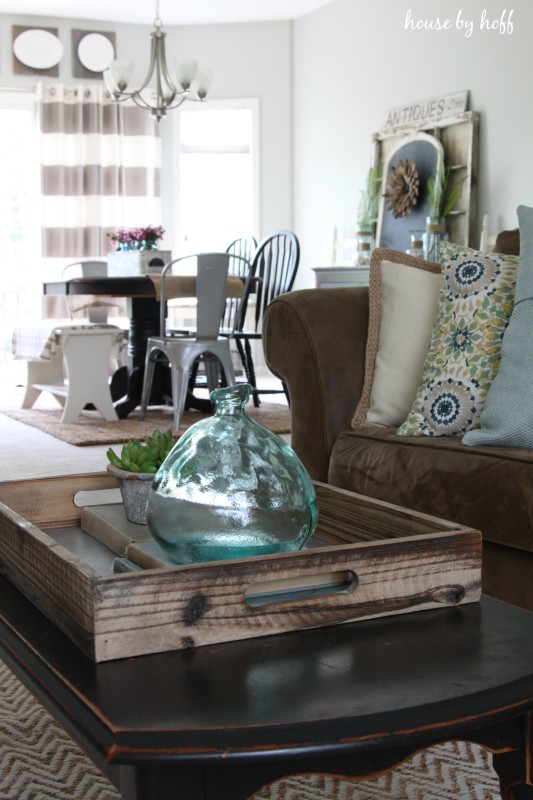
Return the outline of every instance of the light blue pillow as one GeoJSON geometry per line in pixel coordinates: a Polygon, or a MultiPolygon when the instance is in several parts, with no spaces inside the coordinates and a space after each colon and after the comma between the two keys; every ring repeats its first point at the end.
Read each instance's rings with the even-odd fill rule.
{"type": "Polygon", "coordinates": [[[471,446],[492,446],[533,448],[533,208],[521,206],[517,209],[520,232],[520,262],[518,271],[515,304],[508,327],[503,337],[500,366],[486,397],[485,406],[480,418],[480,428],[466,433],[463,438],[463,444],[471,446]]]}

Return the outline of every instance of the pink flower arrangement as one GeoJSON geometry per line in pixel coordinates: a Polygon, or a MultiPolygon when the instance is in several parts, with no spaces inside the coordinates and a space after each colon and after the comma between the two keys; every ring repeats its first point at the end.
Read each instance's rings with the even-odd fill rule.
{"type": "Polygon", "coordinates": [[[149,225],[142,228],[126,228],[122,227],[111,233],[107,234],[108,238],[113,242],[130,245],[139,244],[144,241],[150,244],[154,243],[163,237],[165,231],[162,226],[157,226],[149,225]]]}

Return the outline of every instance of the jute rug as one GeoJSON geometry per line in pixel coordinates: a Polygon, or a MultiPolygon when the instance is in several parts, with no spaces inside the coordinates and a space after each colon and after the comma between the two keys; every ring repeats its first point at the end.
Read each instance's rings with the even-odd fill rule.
{"type": "MultiPolygon", "coordinates": [[[[1,413],[20,422],[37,428],[44,432],[70,444],[81,446],[111,444],[125,442],[133,438],[143,438],[155,429],[165,431],[173,427],[173,416],[171,407],[149,408],[144,421],[140,421],[138,411],[132,412],[127,419],[107,423],[98,411],[83,411],[78,417],[76,423],[61,424],[60,420],[62,412],[60,408],[1,409],[1,413]]],[[[251,402],[246,407],[246,413],[276,434],[290,433],[290,411],[287,405],[262,402],[256,409],[251,402]]],[[[209,416],[194,410],[185,411],[181,421],[180,432],[182,433],[194,423],[209,416]]]]}
{"type": "MultiPolygon", "coordinates": [[[[118,792],[97,770],[62,729],[34,699],[13,674],[0,661],[0,800],[121,800],[118,792]]],[[[301,776],[278,782],[256,794],[253,800],[460,800],[501,800],[496,775],[492,768],[489,755],[481,747],[460,742],[453,742],[427,749],[387,775],[375,780],[356,783],[327,776],[301,776]]]]}

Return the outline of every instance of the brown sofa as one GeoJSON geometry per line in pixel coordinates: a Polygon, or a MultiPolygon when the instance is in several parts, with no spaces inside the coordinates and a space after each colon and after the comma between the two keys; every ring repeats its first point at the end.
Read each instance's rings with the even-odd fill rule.
{"type": "Polygon", "coordinates": [[[483,591],[517,605],[533,610],[533,450],[463,446],[458,437],[396,437],[395,430],[376,426],[352,431],[350,425],[363,385],[368,312],[368,288],[357,287],[301,290],[280,296],[271,303],[264,317],[263,339],[266,361],[270,369],[287,384],[292,409],[292,445],[313,478],[366,495],[468,525],[482,531],[484,541],[483,560],[483,591]]]}

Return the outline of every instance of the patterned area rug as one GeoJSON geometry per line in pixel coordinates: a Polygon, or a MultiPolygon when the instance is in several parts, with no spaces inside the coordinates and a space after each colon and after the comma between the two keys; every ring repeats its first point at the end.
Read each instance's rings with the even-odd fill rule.
{"type": "MultiPolygon", "coordinates": [[[[120,800],[120,795],[83,754],[68,736],[33,698],[6,666],[0,662],[0,800],[120,800]]],[[[253,800],[459,800],[501,800],[496,775],[492,768],[489,755],[481,747],[460,742],[452,742],[425,750],[392,772],[376,780],[355,783],[328,776],[301,776],[278,782],[256,794],[253,800]]]]}
{"type": "MultiPolygon", "coordinates": [[[[62,412],[60,408],[1,409],[1,413],[20,422],[37,428],[44,432],[70,444],[81,446],[111,444],[125,442],[132,438],[143,438],[155,429],[165,431],[173,427],[173,416],[171,407],[151,408],[147,413],[144,421],[140,421],[136,410],[125,419],[107,423],[97,411],[83,411],[79,416],[76,423],[62,424],[60,420],[62,412]]],[[[287,405],[276,403],[268,403],[261,401],[259,408],[255,408],[251,402],[246,407],[246,413],[272,431],[278,434],[290,433],[290,411],[287,405]]],[[[194,410],[185,411],[181,421],[180,432],[182,433],[194,423],[209,416],[194,410]]]]}

